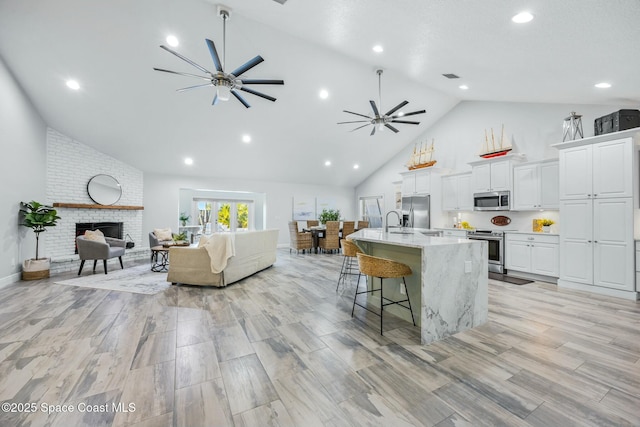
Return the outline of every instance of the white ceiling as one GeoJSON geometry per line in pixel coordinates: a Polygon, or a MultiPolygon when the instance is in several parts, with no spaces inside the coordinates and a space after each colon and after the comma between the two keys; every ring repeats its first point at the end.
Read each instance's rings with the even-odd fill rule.
{"type": "Polygon", "coordinates": [[[275,103],[243,93],[253,108],[245,109],[236,99],[212,107],[213,87],[178,94],[175,89],[200,83],[189,78],[152,71],[154,67],[199,74],[196,69],[158,47],[170,32],[181,39],[177,51],[207,68],[214,68],[204,40],[210,38],[222,49],[222,21],[217,16],[214,0],[112,0],[108,1],[66,0],[0,0],[0,54],[50,127],[145,171],[205,176],[355,186],[404,147],[428,135],[428,128],[462,100],[628,105],[638,109],[640,94],[640,3],[636,0],[481,0],[386,0],[288,0],[284,6],[272,0],[225,0],[234,11],[227,25],[227,71],[260,54],[266,60],[242,77],[285,79],[285,86],[262,86],[254,88],[279,99],[275,103]],[[385,69],[382,81],[382,109],[386,111],[403,100],[411,101],[404,111],[427,109],[427,114],[413,116],[421,125],[398,125],[399,134],[386,131],[370,138],[367,128],[351,133],[352,126],[335,123],[358,118],[341,112],[345,109],[370,114],[369,99],[378,100],[377,67],[385,69]],[[512,23],[511,16],[528,9],[536,18],[523,26],[512,23]],[[72,76],[83,86],[79,92],[70,91],[63,83],[72,76]],[[601,80],[614,85],[608,90],[593,88],[601,80]],[[331,92],[327,101],[317,97],[321,87],[331,92]],[[244,132],[253,136],[250,145],[240,142],[244,132]],[[191,168],[182,163],[186,155],[195,158],[191,168]],[[382,55],[371,51],[374,44],[384,45],[382,55]],[[460,80],[447,80],[442,73],[456,73],[460,80]],[[469,91],[458,90],[459,84],[468,84],[469,91]],[[330,169],[324,166],[325,159],[333,161],[330,169]]]}

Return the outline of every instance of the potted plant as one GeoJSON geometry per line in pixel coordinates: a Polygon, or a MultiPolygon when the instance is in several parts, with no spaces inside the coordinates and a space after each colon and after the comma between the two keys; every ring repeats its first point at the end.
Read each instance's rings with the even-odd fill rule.
{"type": "Polygon", "coordinates": [[[49,277],[50,263],[50,258],[39,258],[39,239],[40,233],[45,232],[47,227],[55,226],[60,217],[57,215],[57,211],[50,206],[44,205],[35,201],[28,202],[30,203],[21,202],[22,225],[32,229],[36,236],[36,258],[23,261],[23,265],[22,280],[35,280],[49,277]]]}
{"type": "Polygon", "coordinates": [[[328,209],[323,209],[319,217],[320,224],[324,224],[328,221],[335,221],[339,220],[340,215],[340,211],[338,210],[328,209]]]}
{"type": "Polygon", "coordinates": [[[188,222],[190,218],[191,217],[184,212],[181,212],[179,218],[183,227],[187,225],[187,220],[188,222]]]}
{"type": "Polygon", "coordinates": [[[554,223],[554,221],[550,219],[542,219],[542,224],[543,232],[546,233],[550,233],[551,225],[555,224],[554,223]]]}

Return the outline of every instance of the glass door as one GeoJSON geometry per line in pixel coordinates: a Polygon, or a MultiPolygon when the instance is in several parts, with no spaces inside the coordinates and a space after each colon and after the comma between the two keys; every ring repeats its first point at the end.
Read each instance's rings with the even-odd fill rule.
{"type": "Polygon", "coordinates": [[[201,200],[197,202],[199,224],[203,227],[204,234],[210,234],[214,232],[243,231],[247,231],[254,228],[254,223],[253,219],[254,211],[254,202],[225,200],[211,200],[209,201],[201,200]]]}

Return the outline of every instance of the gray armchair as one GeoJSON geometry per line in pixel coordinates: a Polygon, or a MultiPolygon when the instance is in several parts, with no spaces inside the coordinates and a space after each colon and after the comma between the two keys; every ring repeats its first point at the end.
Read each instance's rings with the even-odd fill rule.
{"type": "Polygon", "coordinates": [[[149,233],[149,244],[150,248],[154,247],[155,246],[161,246],[166,243],[170,243],[173,241],[171,240],[158,240],[158,239],[153,231],[149,233]]]}
{"type": "Polygon", "coordinates": [[[105,237],[106,243],[103,243],[98,241],[88,240],[83,236],[78,236],[76,239],[78,252],[81,262],[78,275],[80,275],[86,260],[94,260],[93,269],[94,273],[96,269],[97,260],[103,260],[104,269],[104,273],[107,274],[107,260],[113,258],[118,257],[122,270],[123,266],[122,257],[125,253],[126,241],[120,239],[105,237]]]}

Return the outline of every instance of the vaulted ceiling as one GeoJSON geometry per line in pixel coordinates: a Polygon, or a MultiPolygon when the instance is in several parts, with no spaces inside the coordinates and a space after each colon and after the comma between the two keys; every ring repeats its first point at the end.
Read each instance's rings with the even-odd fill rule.
{"type": "Polygon", "coordinates": [[[266,60],[245,74],[245,78],[284,79],[285,85],[254,88],[277,98],[275,103],[243,92],[252,107],[248,109],[234,99],[211,106],[215,89],[211,87],[176,93],[176,89],[200,83],[187,77],[156,72],[153,67],[198,74],[198,70],[158,47],[170,33],[181,41],[175,50],[209,69],[214,69],[204,38],[210,38],[222,49],[222,23],[213,0],[117,0],[105,1],[69,0],[0,0],[0,55],[47,122],[54,129],[143,170],[178,174],[352,186],[359,183],[397,152],[428,135],[429,127],[462,100],[475,100],[640,106],[640,0],[553,0],[406,0],[393,2],[382,0],[288,0],[282,5],[273,0],[226,0],[233,13],[227,24],[226,67],[229,71],[259,54],[266,60]],[[409,101],[404,111],[427,109],[427,114],[413,116],[421,125],[398,125],[399,134],[387,130],[370,137],[370,128],[350,132],[356,125],[336,125],[339,121],[358,120],[342,110],[370,114],[369,99],[378,102],[377,68],[382,68],[382,109],[386,111],[405,99],[409,101]],[[536,17],[527,24],[515,24],[510,17],[526,9],[536,17]],[[71,77],[82,85],[79,91],[70,91],[64,84],[71,77]],[[594,84],[605,81],[613,86],[608,89],[595,89],[594,84]],[[381,54],[371,50],[376,43],[385,47],[381,54]],[[317,95],[322,88],[330,93],[326,100],[317,95]],[[194,158],[193,166],[183,164],[185,156],[194,158]],[[445,79],[444,73],[455,73],[460,79],[445,79]],[[243,134],[251,135],[251,143],[242,143],[243,134]]]}

